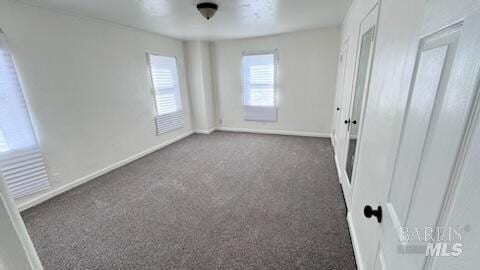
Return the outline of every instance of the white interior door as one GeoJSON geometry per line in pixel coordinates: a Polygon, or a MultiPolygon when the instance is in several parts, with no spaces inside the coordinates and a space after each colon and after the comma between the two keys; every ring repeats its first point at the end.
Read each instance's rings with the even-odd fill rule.
{"type": "Polygon", "coordinates": [[[379,8],[376,4],[362,22],[360,26],[360,31],[358,43],[358,50],[355,71],[353,88],[351,94],[351,98],[344,98],[350,102],[347,111],[345,119],[341,119],[342,124],[346,134],[342,143],[345,145],[343,152],[339,158],[341,160],[339,165],[342,169],[340,178],[348,208],[351,204],[353,192],[355,160],[359,151],[359,142],[361,139],[361,130],[363,119],[363,112],[366,105],[369,89],[370,75],[372,67],[373,54],[375,45],[376,30],[379,8]]]}
{"type": "Polygon", "coordinates": [[[338,73],[337,80],[337,93],[335,101],[335,113],[333,121],[334,125],[332,132],[333,144],[337,149],[337,143],[339,140],[339,134],[338,132],[342,126],[340,120],[342,115],[342,111],[344,110],[342,103],[344,98],[344,85],[346,69],[346,64],[348,57],[348,38],[342,45],[340,51],[339,60],[339,64],[337,72],[338,73]]]}
{"type": "MultiPolygon", "coordinates": [[[[390,270],[395,269],[429,269],[431,265],[432,255],[457,256],[460,248],[457,244],[464,228],[453,224],[445,224],[441,222],[449,203],[457,196],[452,188],[457,180],[457,172],[463,161],[461,155],[469,145],[465,142],[470,135],[470,125],[473,118],[472,109],[477,102],[480,59],[480,15],[471,13],[471,9],[460,10],[456,1],[430,1],[427,10],[434,11],[427,14],[423,28],[433,30],[421,38],[416,64],[396,157],[395,167],[382,203],[383,217],[380,224],[381,234],[376,256],[374,269],[390,270]],[[452,11],[458,12],[457,18],[446,19],[445,15],[452,11]]],[[[366,211],[366,217],[374,214],[378,216],[378,212],[366,211]]],[[[370,209],[377,210],[376,204],[370,209]]]]}

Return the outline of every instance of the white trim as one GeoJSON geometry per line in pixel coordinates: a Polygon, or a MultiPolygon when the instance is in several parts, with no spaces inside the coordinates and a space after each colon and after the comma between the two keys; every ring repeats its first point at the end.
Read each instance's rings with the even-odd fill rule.
{"type": "Polygon", "coordinates": [[[255,133],[264,134],[288,135],[295,136],[320,137],[323,138],[331,138],[331,134],[329,133],[304,132],[296,131],[273,130],[255,129],[239,128],[221,127],[217,127],[216,130],[224,131],[237,132],[255,133]]]}
{"type": "Polygon", "coordinates": [[[209,134],[215,131],[216,130],[215,126],[214,128],[212,128],[208,130],[194,130],[194,133],[203,134],[209,134]]]}
{"type": "MultiPolygon", "coordinates": [[[[23,254],[26,258],[31,269],[40,270],[44,269],[29,235],[22,218],[19,213],[16,209],[15,203],[13,199],[10,195],[6,183],[0,174],[0,207],[3,207],[8,217],[9,225],[12,226],[23,249],[23,254]]],[[[0,249],[6,249],[10,249],[10,243],[3,242],[6,244],[0,244],[0,249]]],[[[20,253],[15,263],[23,260],[21,257],[20,253]]],[[[0,269],[6,269],[4,265],[0,263],[0,269]]],[[[1,218],[5,218],[3,214],[1,218]]]]}
{"type": "Polygon", "coordinates": [[[356,232],[351,215],[350,211],[347,215],[347,221],[350,233],[351,240],[354,252],[354,254],[358,270],[363,270],[365,269],[362,258],[359,251],[358,240],[358,238],[356,232]]]}
{"type": "Polygon", "coordinates": [[[330,134],[331,144],[333,148],[334,152],[335,153],[336,142],[335,137],[333,134],[333,133],[330,134]]]}
{"type": "Polygon", "coordinates": [[[132,156],[128,158],[115,163],[97,171],[61,186],[51,190],[37,197],[22,203],[17,206],[19,211],[23,211],[67,191],[98,177],[114,170],[131,162],[151,153],[180,140],[184,138],[189,136],[195,132],[189,130],[188,132],[166,141],[158,145],[139,153],[132,156]]]}
{"type": "Polygon", "coordinates": [[[347,186],[346,188],[343,180],[342,182],[342,171],[339,162],[338,157],[335,151],[334,152],[334,160],[339,181],[340,185],[342,189],[342,195],[344,199],[347,209],[347,213],[351,206],[351,201],[348,200],[348,196],[350,196],[350,187],[351,187],[348,181],[345,182],[347,182],[347,186]]]}
{"type": "Polygon", "coordinates": [[[340,184],[342,182],[341,179],[341,171],[337,155],[338,154],[334,153],[334,159],[337,173],[339,180],[340,184]]]}

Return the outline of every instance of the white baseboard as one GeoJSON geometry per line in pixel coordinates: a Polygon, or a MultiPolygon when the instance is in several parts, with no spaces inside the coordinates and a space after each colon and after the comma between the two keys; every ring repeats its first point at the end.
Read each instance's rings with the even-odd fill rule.
{"type": "Polygon", "coordinates": [[[350,233],[355,258],[358,270],[364,270],[365,268],[363,262],[363,260],[360,253],[358,243],[358,239],[354,225],[351,215],[351,213],[347,213],[347,221],[350,233]]]}
{"type": "Polygon", "coordinates": [[[252,129],[241,128],[219,127],[217,127],[216,130],[224,131],[237,132],[255,133],[266,134],[286,135],[301,136],[314,137],[329,138],[331,137],[329,133],[325,133],[305,132],[294,131],[274,130],[252,129]]]}
{"type": "Polygon", "coordinates": [[[47,200],[67,191],[87,182],[107,173],[142,157],[158,150],[162,148],[180,140],[194,133],[192,130],[162,143],[128,158],[115,163],[111,165],[100,170],[83,177],[51,190],[41,195],[30,200],[26,201],[22,203],[17,206],[20,212],[41,203],[47,200]]]}
{"type": "Polygon", "coordinates": [[[216,130],[216,128],[212,128],[208,130],[194,130],[194,133],[203,134],[209,134],[216,130]]]}

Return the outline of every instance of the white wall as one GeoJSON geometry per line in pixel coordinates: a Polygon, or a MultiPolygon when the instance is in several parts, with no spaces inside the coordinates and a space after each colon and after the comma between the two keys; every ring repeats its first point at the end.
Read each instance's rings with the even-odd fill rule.
{"type": "MultiPolygon", "coordinates": [[[[190,112],[184,64],[183,45],[180,41],[93,20],[53,12],[21,4],[0,2],[0,26],[6,34],[20,77],[42,150],[44,154],[52,188],[47,193],[65,186],[76,180],[84,180],[101,170],[161,144],[191,130],[190,112]],[[146,60],[146,52],[178,57],[179,76],[187,125],[182,129],[160,136],[155,135],[153,98],[150,91],[151,87],[146,60]]],[[[18,201],[20,204],[41,196],[44,192],[18,201]]]]}
{"type": "Polygon", "coordinates": [[[0,5],[0,26],[6,34],[17,68],[50,178],[51,189],[19,200],[18,204],[23,208],[93,178],[142,154],[191,132],[193,129],[207,131],[216,126],[220,118],[223,122],[220,127],[301,132],[319,135],[330,135],[340,31],[337,27],[259,38],[215,42],[213,47],[208,41],[185,42],[104,22],[48,10],[24,4],[1,0],[0,5]],[[279,97],[278,122],[265,124],[243,121],[240,66],[242,51],[271,49],[278,48],[280,57],[279,97]],[[177,57],[186,123],[185,128],[160,136],[155,136],[154,108],[146,56],[146,52],[177,57]],[[188,65],[191,91],[188,91],[186,67],[188,65]],[[194,109],[192,114],[190,108],[191,104],[194,109]]]}
{"type": "Polygon", "coordinates": [[[184,43],[190,96],[192,107],[192,115],[194,126],[196,132],[206,133],[211,132],[215,125],[215,113],[214,94],[212,80],[212,72],[210,50],[211,43],[207,41],[189,41],[184,43]]]}
{"type": "Polygon", "coordinates": [[[221,122],[220,127],[229,128],[238,128],[258,130],[274,130],[313,133],[323,135],[330,135],[336,79],[337,61],[340,37],[340,32],[338,28],[328,28],[259,38],[219,41],[214,43],[214,64],[216,70],[217,116],[221,122]],[[242,51],[257,51],[266,50],[278,48],[279,56],[278,119],[277,123],[270,123],[248,122],[243,120],[241,69],[242,51]]]}

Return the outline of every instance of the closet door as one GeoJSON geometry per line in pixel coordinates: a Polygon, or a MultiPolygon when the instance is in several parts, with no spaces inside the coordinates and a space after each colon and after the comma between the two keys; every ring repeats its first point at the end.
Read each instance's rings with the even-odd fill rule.
{"type": "Polygon", "coordinates": [[[339,59],[339,64],[337,72],[338,73],[337,86],[337,93],[335,101],[334,116],[333,122],[334,124],[332,131],[332,138],[336,153],[339,149],[338,144],[342,134],[341,129],[343,127],[342,120],[342,113],[347,109],[348,112],[348,105],[346,109],[342,104],[344,99],[344,85],[346,69],[347,65],[348,53],[348,38],[342,45],[340,52],[339,59]]]}
{"type": "MultiPolygon", "coordinates": [[[[398,269],[418,270],[423,269],[453,269],[446,264],[457,265],[458,269],[473,269],[479,265],[478,246],[464,244],[465,238],[472,237],[471,228],[476,228],[475,223],[465,224],[449,223],[448,218],[452,213],[447,212],[451,204],[472,195],[458,193],[455,189],[467,174],[461,172],[466,168],[478,168],[478,160],[470,160],[467,156],[478,156],[478,149],[471,143],[479,140],[478,124],[480,115],[478,82],[480,74],[480,5],[477,4],[477,13],[470,14],[473,9],[473,2],[439,1],[431,1],[426,9],[436,11],[429,13],[423,26],[428,32],[420,41],[414,75],[412,79],[408,103],[404,119],[393,172],[391,178],[385,180],[388,185],[384,200],[378,205],[366,205],[365,216],[371,219],[371,226],[377,227],[380,239],[373,269],[389,270],[398,269]],[[443,16],[460,12],[456,17],[443,16]],[[466,12],[461,10],[463,2],[466,12]]],[[[476,214],[467,211],[453,214],[468,216],[476,214]]],[[[477,189],[478,185],[469,188],[477,189]]]]}
{"type": "Polygon", "coordinates": [[[366,105],[369,89],[370,75],[372,67],[374,49],[377,23],[379,8],[376,4],[362,22],[360,26],[360,32],[358,44],[358,49],[355,72],[354,86],[351,93],[350,101],[349,107],[345,119],[342,119],[342,124],[346,135],[343,142],[345,145],[340,165],[341,169],[340,173],[341,177],[341,181],[347,205],[350,206],[352,199],[354,184],[354,173],[356,157],[358,156],[359,146],[359,142],[361,139],[361,130],[363,119],[363,111],[366,105]]]}

